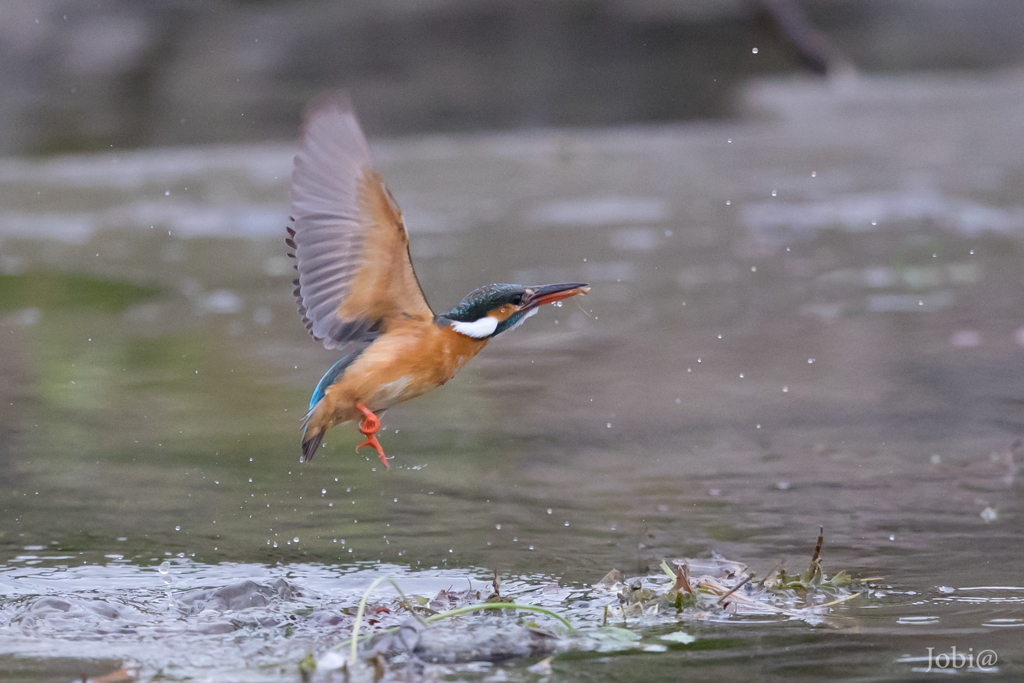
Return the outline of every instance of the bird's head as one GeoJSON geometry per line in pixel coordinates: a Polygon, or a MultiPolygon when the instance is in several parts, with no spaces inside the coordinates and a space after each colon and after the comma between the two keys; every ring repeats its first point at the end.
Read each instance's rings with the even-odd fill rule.
{"type": "Polygon", "coordinates": [[[537,312],[539,306],[556,302],[580,294],[586,294],[590,288],[586,283],[572,283],[531,286],[501,283],[485,286],[471,292],[454,308],[441,316],[451,321],[452,328],[457,332],[476,339],[492,338],[505,331],[513,329],[537,312]]]}

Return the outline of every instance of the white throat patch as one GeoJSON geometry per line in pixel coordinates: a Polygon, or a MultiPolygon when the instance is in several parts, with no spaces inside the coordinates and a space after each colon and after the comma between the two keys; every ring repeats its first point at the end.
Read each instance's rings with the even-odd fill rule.
{"type": "Polygon", "coordinates": [[[496,329],[499,323],[498,319],[491,316],[486,316],[472,322],[466,322],[452,321],[452,328],[459,333],[469,337],[479,339],[489,337],[496,329]]]}

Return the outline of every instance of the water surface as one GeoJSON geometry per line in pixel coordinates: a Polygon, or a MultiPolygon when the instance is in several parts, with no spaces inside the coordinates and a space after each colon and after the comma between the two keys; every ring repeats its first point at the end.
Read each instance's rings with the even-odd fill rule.
{"type": "MultiPolygon", "coordinates": [[[[62,681],[132,667],[142,679],[296,680],[298,659],[346,639],[358,598],[374,578],[387,575],[417,596],[470,587],[486,596],[495,569],[518,601],[549,605],[584,623],[590,614],[578,601],[613,566],[629,576],[651,575],[664,558],[721,554],[765,575],[780,561],[801,572],[823,525],[825,571],[880,578],[871,594],[837,605],[820,621],[742,616],[711,620],[661,616],[632,624],[647,644],[669,628],[685,628],[697,641],[661,652],[566,650],[550,663],[559,680],[701,677],[708,680],[905,679],[933,652],[994,650],[1000,661],[988,677],[1014,679],[1024,668],[1019,462],[1024,398],[1024,290],[1020,75],[980,79],[864,79],[844,84],[764,83],[748,91],[744,120],[711,124],[388,140],[374,145],[381,170],[406,213],[418,275],[435,310],[446,309],[472,288],[494,281],[590,281],[590,296],[551,308],[493,344],[443,389],[387,412],[382,443],[394,460],[387,474],[372,455],[355,455],[356,429],[337,428],[313,463],[299,464],[299,422],[314,384],[336,358],[305,336],[295,314],[283,244],[291,145],[211,147],[0,161],[0,667],[10,679],[62,681]],[[216,602],[209,592],[242,586],[260,604],[216,602]]],[[[535,680],[533,656],[500,663],[460,662],[431,670],[442,678],[535,680]]],[[[370,600],[393,601],[393,589],[383,585],[370,600]]]]}

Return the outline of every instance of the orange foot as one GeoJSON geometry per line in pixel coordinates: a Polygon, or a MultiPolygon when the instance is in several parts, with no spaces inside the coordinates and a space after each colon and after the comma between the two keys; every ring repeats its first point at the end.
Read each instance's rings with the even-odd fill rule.
{"type": "Polygon", "coordinates": [[[360,403],[357,403],[355,407],[363,413],[364,417],[359,426],[360,432],[368,439],[356,447],[357,453],[363,446],[372,446],[376,451],[386,470],[390,469],[386,456],[381,446],[376,437],[376,435],[380,428],[380,422],[377,416],[370,410],[360,403]]]}

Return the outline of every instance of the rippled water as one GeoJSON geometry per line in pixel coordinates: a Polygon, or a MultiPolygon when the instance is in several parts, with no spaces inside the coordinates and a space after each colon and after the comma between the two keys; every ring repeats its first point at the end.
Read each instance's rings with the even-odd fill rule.
{"type": "MultiPolygon", "coordinates": [[[[487,281],[590,281],[590,296],[546,311],[490,347],[442,390],[389,411],[382,442],[393,459],[389,474],[354,453],[355,429],[337,428],[315,462],[299,464],[298,423],[315,382],[335,358],[305,336],[294,312],[282,243],[291,148],[287,145],[145,151],[0,163],[0,669],[8,679],[65,681],[128,667],[144,679],[296,680],[298,660],[347,639],[358,600],[373,579],[389,575],[408,593],[432,599],[443,589],[488,592],[495,569],[516,601],[551,606],[582,628],[595,622],[592,586],[615,566],[628,576],[656,576],[661,559],[719,552],[764,576],[779,563],[801,572],[824,525],[824,570],[878,578],[871,593],[829,608],[819,621],[782,616],[667,614],[627,623],[641,639],[616,650],[559,644],[549,667],[557,680],[596,679],[902,679],[927,666],[928,653],[993,650],[999,662],[988,678],[1016,679],[1024,669],[1020,450],[1024,341],[1021,239],[1024,235],[1019,74],[979,80],[862,80],[843,85],[763,84],[748,92],[746,119],[718,124],[385,141],[375,146],[380,165],[409,222],[417,269],[431,303],[440,310],[487,281]],[[680,627],[696,639],[688,644],[660,640],[680,627]]],[[[495,643],[487,628],[506,634],[517,656],[496,664],[493,646],[425,671],[443,678],[536,680],[544,653],[513,628],[517,617],[484,615],[439,628],[456,642],[495,643]]],[[[394,590],[382,584],[369,603],[394,605],[394,590]]]]}

